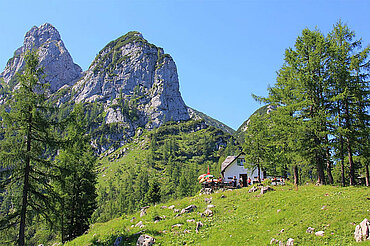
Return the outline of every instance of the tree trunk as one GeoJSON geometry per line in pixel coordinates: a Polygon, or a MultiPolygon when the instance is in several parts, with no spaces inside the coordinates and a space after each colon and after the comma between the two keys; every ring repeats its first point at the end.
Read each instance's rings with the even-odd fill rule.
{"type": "Polygon", "coordinates": [[[328,184],[333,184],[332,168],[330,156],[330,151],[328,146],[326,149],[326,162],[327,172],[328,180],[328,184]]]}
{"type": "Polygon", "coordinates": [[[294,184],[297,185],[299,184],[299,176],[297,164],[296,166],[295,164],[293,170],[294,168],[294,184]]]}
{"type": "MultiPolygon", "coordinates": [[[[320,149],[318,149],[315,154],[315,158],[317,173],[317,184],[318,184],[322,185],[325,184],[325,179],[324,168],[323,157],[321,152],[320,149]]],[[[321,146],[321,142],[318,137],[315,137],[315,140],[316,146],[321,146]]]]}
{"type": "MultiPolygon", "coordinates": [[[[355,169],[352,157],[351,140],[351,136],[349,136],[347,135],[346,137],[348,157],[350,172],[350,186],[355,185],[355,169]]],[[[349,119],[349,104],[348,99],[345,103],[345,109],[346,125],[346,129],[349,130],[350,130],[351,127],[349,119]]],[[[349,134],[351,134],[350,132],[349,134]]]]}
{"type": "Polygon", "coordinates": [[[22,198],[22,204],[20,218],[20,223],[19,234],[18,245],[20,246],[24,246],[25,244],[25,230],[26,218],[26,214],[28,203],[29,184],[30,162],[31,141],[31,137],[32,125],[31,126],[32,120],[31,109],[29,109],[28,126],[27,133],[26,148],[26,156],[24,172],[24,180],[22,198]]]}
{"type": "Polygon", "coordinates": [[[345,184],[345,171],[344,160],[344,156],[343,152],[344,154],[343,139],[341,135],[340,137],[340,151],[341,167],[341,173],[342,185],[344,188],[345,184]]]}
{"type": "Polygon", "coordinates": [[[352,155],[352,151],[349,138],[347,138],[347,147],[349,163],[350,173],[350,185],[352,186],[356,184],[355,179],[355,169],[353,160],[352,155]]]}
{"type": "Polygon", "coordinates": [[[368,164],[365,165],[366,177],[366,186],[369,187],[370,186],[369,181],[369,171],[368,164]]]}
{"type": "Polygon", "coordinates": [[[258,170],[258,182],[261,183],[261,178],[260,180],[261,174],[261,173],[259,161],[258,162],[257,166],[258,170]]]}

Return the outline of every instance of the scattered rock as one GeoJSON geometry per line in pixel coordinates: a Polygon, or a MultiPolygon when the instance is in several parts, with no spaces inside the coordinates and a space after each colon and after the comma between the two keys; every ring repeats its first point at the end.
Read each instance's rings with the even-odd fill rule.
{"type": "Polygon", "coordinates": [[[174,209],[175,207],[175,205],[172,205],[167,208],[169,209],[174,209]]]}
{"type": "Polygon", "coordinates": [[[315,230],[315,228],[309,227],[308,227],[306,231],[306,233],[313,233],[315,230]]]}
{"type": "Polygon", "coordinates": [[[136,221],[136,217],[131,217],[133,218],[129,221],[132,223],[134,222],[135,219],[136,221]]]}
{"type": "Polygon", "coordinates": [[[286,230],[282,229],[281,228],[280,233],[282,233],[286,230]]]}
{"type": "Polygon", "coordinates": [[[174,211],[173,209],[174,213],[179,213],[181,211],[178,209],[174,209],[174,211]]]}
{"type": "Polygon", "coordinates": [[[322,209],[323,210],[325,210],[327,206],[326,205],[322,206],[321,210],[322,209]]]}
{"type": "Polygon", "coordinates": [[[152,237],[148,235],[140,235],[140,236],[137,241],[136,246],[150,246],[154,245],[155,241],[156,240],[152,237]]]}
{"type": "Polygon", "coordinates": [[[211,217],[213,216],[213,211],[208,208],[202,213],[202,216],[211,217]]]}
{"type": "Polygon", "coordinates": [[[256,192],[258,190],[256,186],[253,186],[253,187],[249,189],[248,193],[256,192]]]}
{"type": "Polygon", "coordinates": [[[154,222],[157,223],[163,219],[163,218],[159,216],[155,216],[153,219],[154,222]]]}
{"type": "Polygon", "coordinates": [[[142,223],[144,222],[140,221],[134,226],[136,227],[140,227],[144,224],[142,223]]]}
{"type": "Polygon", "coordinates": [[[212,201],[212,197],[210,198],[205,198],[205,202],[207,203],[211,203],[212,201]]]}
{"type": "Polygon", "coordinates": [[[200,222],[196,222],[196,233],[199,233],[200,226],[201,228],[203,225],[203,223],[199,221],[200,222]]]}
{"type": "Polygon", "coordinates": [[[284,243],[274,238],[272,238],[270,242],[270,244],[278,244],[280,246],[284,246],[284,243]]]}
{"type": "Polygon", "coordinates": [[[193,219],[188,219],[187,222],[190,223],[195,222],[195,220],[193,219]]]}
{"type": "Polygon", "coordinates": [[[186,229],[184,230],[184,234],[190,233],[190,230],[186,229]]]}
{"type": "Polygon", "coordinates": [[[279,209],[278,208],[277,213],[281,212],[281,209],[279,209]]]}
{"type": "Polygon", "coordinates": [[[166,206],[162,206],[159,208],[164,209],[169,208],[166,206]]]}
{"type": "Polygon", "coordinates": [[[293,238],[289,238],[287,241],[286,246],[294,246],[294,239],[293,238]]]}
{"type": "Polygon", "coordinates": [[[226,196],[225,195],[221,195],[220,199],[221,198],[226,198],[226,196]]]}
{"type": "Polygon", "coordinates": [[[318,231],[314,234],[317,236],[324,236],[325,232],[323,231],[318,231]]]}
{"type": "Polygon", "coordinates": [[[261,193],[259,194],[264,194],[268,191],[273,191],[274,189],[269,186],[265,186],[267,187],[261,187],[261,193]]]}
{"type": "Polygon", "coordinates": [[[120,246],[123,241],[123,238],[121,237],[117,237],[114,243],[114,246],[120,246]]]}
{"type": "Polygon", "coordinates": [[[181,210],[180,214],[188,213],[192,212],[197,208],[196,205],[189,205],[189,206],[181,210]]]}
{"type": "Polygon", "coordinates": [[[206,206],[208,207],[206,208],[214,208],[216,206],[212,204],[210,204],[206,206]]]}
{"type": "Polygon", "coordinates": [[[200,195],[203,195],[201,194],[205,195],[209,195],[213,193],[213,189],[211,188],[202,188],[200,191],[200,195]]]}
{"type": "Polygon", "coordinates": [[[356,226],[354,234],[354,239],[355,237],[356,242],[367,241],[365,240],[370,240],[370,223],[368,219],[366,217],[360,224],[356,226]]]}
{"type": "Polygon", "coordinates": [[[142,207],[140,213],[140,217],[142,217],[146,215],[146,210],[150,207],[148,206],[144,206],[146,207],[142,207]]]}
{"type": "Polygon", "coordinates": [[[176,224],[171,226],[173,227],[171,228],[180,227],[182,226],[182,224],[176,224]]]}

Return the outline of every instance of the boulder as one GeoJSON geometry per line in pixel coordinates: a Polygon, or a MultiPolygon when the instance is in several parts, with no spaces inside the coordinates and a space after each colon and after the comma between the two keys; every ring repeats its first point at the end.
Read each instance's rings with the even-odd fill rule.
{"type": "Polygon", "coordinates": [[[355,237],[356,242],[367,241],[365,240],[370,240],[370,223],[368,219],[366,217],[360,224],[356,226],[354,234],[354,239],[355,237]]]}
{"type": "Polygon", "coordinates": [[[205,202],[208,203],[212,203],[212,197],[210,198],[205,198],[205,202]]]}
{"type": "Polygon", "coordinates": [[[148,206],[144,206],[146,207],[142,207],[140,213],[140,217],[142,217],[146,215],[146,210],[150,207],[148,206]]]}
{"type": "Polygon", "coordinates": [[[197,208],[196,205],[189,205],[189,206],[181,210],[180,214],[188,213],[192,212],[197,208]]]}
{"type": "Polygon", "coordinates": [[[196,233],[199,233],[200,226],[201,228],[203,225],[203,223],[199,221],[200,222],[196,222],[196,233]]]}
{"type": "Polygon", "coordinates": [[[155,241],[156,240],[152,237],[148,235],[140,235],[140,236],[137,241],[136,246],[150,246],[154,245],[155,241]]]}
{"type": "Polygon", "coordinates": [[[273,191],[274,189],[269,186],[265,186],[267,187],[261,187],[261,193],[259,194],[264,194],[269,191],[273,191]]]}
{"type": "Polygon", "coordinates": [[[208,204],[210,205],[207,205],[207,208],[211,209],[209,208],[214,208],[216,206],[212,204],[208,204]]]}
{"type": "Polygon", "coordinates": [[[293,238],[289,238],[287,241],[286,246],[294,246],[294,239],[293,238]]]}
{"type": "Polygon", "coordinates": [[[202,216],[211,217],[213,216],[213,211],[208,208],[202,213],[202,216]]]}
{"type": "Polygon", "coordinates": [[[176,225],[172,225],[172,228],[178,227],[182,227],[182,224],[174,224],[176,225]]]}
{"type": "Polygon", "coordinates": [[[323,231],[318,231],[314,234],[317,236],[322,236],[320,237],[324,236],[325,232],[323,231]]]}
{"type": "Polygon", "coordinates": [[[308,227],[306,231],[306,233],[313,233],[315,230],[315,228],[309,227],[308,227]]]}
{"type": "Polygon", "coordinates": [[[253,187],[249,189],[248,193],[256,192],[257,191],[257,187],[255,186],[253,186],[253,187]]]}
{"type": "Polygon", "coordinates": [[[175,207],[175,205],[172,205],[167,208],[169,209],[174,209],[175,207]]]}
{"type": "Polygon", "coordinates": [[[139,227],[142,228],[140,227],[144,224],[142,223],[144,222],[140,221],[135,225],[135,227],[139,227]]]}

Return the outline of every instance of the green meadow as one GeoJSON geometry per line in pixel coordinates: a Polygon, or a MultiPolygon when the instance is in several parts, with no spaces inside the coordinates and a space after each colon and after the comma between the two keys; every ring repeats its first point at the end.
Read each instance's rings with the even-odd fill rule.
{"type": "Polygon", "coordinates": [[[123,245],[135,245],[140,234],[146,234],[155,238],[157,245],[269,245],[272,237],[285,243],[290,238],[294,238],[294,245],[370,245],[370,241],[363,243],[356,243],[353,237],[355,226],[365,218],[370,218],[370,189],[366,187],[343,187],[304,185],[297,188],[292,185],[288,184],[284,186],[274,187],[274,191],[270,191],[262,195],[258,191],[254,193],[248,193],[248,188],[229,191],[222,191],[208,195],[199,195],[156,205],[148,208],[146,215],[141,217],[139,212],[111,220],[105,223],[97,223],[92,225],[89,232],[65,245],[112,245],[117,237],[123,237],[123,245]],[[175,205],[175,209],[182,209],[190,205],[197,205],[197,210],[175,217],[177,213],[163,206],[175,205]],[[214,212],[213,217],[202,217],[202,214],[210,203],[215,207],[210,209],[214,212]],[[315,228],[315,231],[325,231],[323,238],[306,232],[308,227],[315,228]],[[202,221],[203,225],[197,234],[195,230],[197,221],[202,221]],[[142,220],[144,227],[140,228],[134,226],[142,220]],[[155,217],[162,217],[162,220],[155,222],[155,217]],[[212,197],[212,202],[207,204],[206,200],[212,197]]]}

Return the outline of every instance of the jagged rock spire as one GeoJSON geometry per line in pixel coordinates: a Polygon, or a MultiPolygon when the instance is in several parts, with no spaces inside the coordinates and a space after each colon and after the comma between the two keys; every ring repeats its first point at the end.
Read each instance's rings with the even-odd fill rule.
{"type": "Polygon", "coordinates": [[[44,66],[45,80],[50,83],[50,88],[51,92],[55,92],[64,85],[71,85],[82,76],[82,69],[78,65],[74,63],[72,58],[64,45],[59,33],[55,27],[48,23],[46,23],[38,27],[34,26],[26,33],[23,46],[16,50],[13,57],[8,62],[4,70],[0,75],[6,83],[9,83],[17,72],[21,71],[25,64],[24,59],[24,55],[26,51],[34,49],[37,50],[40,60],[40,65],[44,66]]]}

